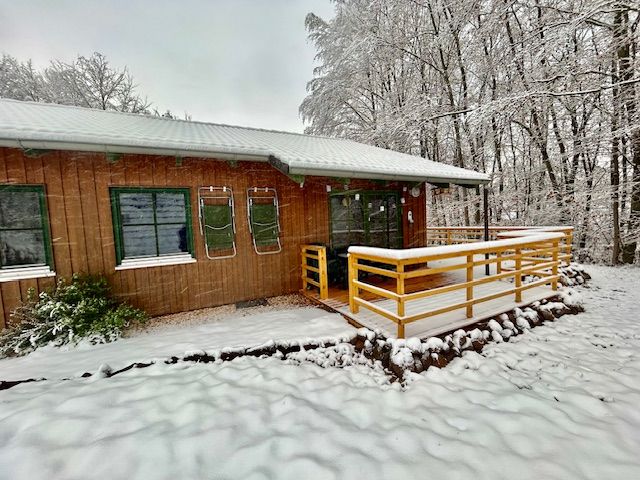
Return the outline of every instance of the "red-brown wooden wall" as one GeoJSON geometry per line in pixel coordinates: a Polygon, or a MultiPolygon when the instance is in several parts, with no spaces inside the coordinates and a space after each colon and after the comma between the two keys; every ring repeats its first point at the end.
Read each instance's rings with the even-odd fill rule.
{"type": "MultiPolygon", "coordinates": [[[[0,148],[0,184],[45,184],[56,274],[68,278],[74,272],[104,274],[119,297],[153,315],[158,315],[202,308],[294,292],[300,288],[300,244],[329,241],[328,196],[326,185],[331,185],[334,191],[345,187],[338,182],[329,178],[308,177],[302,187],[267,164],[254,162],[240,162],[234,167],[227,162],[208,159],[186,158],[178,165],[174,157],[126,155],[114,163],[107,162],[104,154],[62,151],[48,153],[38,158],[26,157],[20,149],[0,148]],[[190,187],[196,263],[115,271],[116,266],[109,186],[190,187]],[[233,189],[236,211],[236,238],[238,253],[234,259],[207,260],[203,241],[199,234],[197,198],[198,186],[227,185],[233,189]],[[283,251],[279,254],[258,256],[253,249],[247,223],[246,189],[255,186],[276,188],[279,198],[283,251]]],[[[412,247],[425,245],[426,206],[424,187],[415,199],[407,192],[401,193],[406,201],[403,211],[404,246],[412,247]],[[407,210],[413,210],[414,225],[407,222],[407,210]]],[[[0,329],[8,322],[10,313],[26,296],[30,287],[40,290],[53,284],[54,277],[0,283],[0,329]]],[[[348,188],[401,189],[403,184],[393,183],[383,187],[372,182],[353,180],[348,188]]]]}

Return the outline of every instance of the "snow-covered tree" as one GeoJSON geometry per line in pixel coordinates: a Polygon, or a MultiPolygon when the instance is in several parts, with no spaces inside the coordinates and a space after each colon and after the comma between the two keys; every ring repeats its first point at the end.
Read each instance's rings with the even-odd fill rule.
{"type": "MultiPolygon", "coordinates": [[[[638,56],[640,10],[634,2],[613,0],[335,0],[335,17],[328,22],[310,13],[306,23],[319,63],[300,109],[309,133],[342,136],[492,174],[491,223],[514,224],[574,224],[579,255],[632,263],[640,235],[640,63],[638,56]]],[[[445,202],[434,199],[431,206],[431,223],[472,223],[481,221],[479,196],[466,190],[459,190],[445,202]]]]}
{"type": "Polygon", "coordinates": [[[36,70],[31,61],[22,62],[5,53],[0,61],[0,97],[22,100],[39,101],[134,113],[150,113],[150,102],[137,92],[137,86],[127,68],[120,69],[112,66],[104,55],[96,52],[89,57],[79,56],[71,63],[53,59],[48,67],[41,71],[36,70]]]}

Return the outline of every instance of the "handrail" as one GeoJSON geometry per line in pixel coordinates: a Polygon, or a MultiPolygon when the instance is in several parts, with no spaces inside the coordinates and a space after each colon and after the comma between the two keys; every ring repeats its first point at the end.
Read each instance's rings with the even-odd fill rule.
{"type": "MultiPolygon", "coordinates": [[[[574,227],[570,226],[489,226],[489,240],[495,240],[502,237],[513,236],[519,235],[515,232],[557,232],[561,233],[565,236],[560,243],[560,258],[566,266],[572,261],[572,247],[574,227]]],[[[448,227],[437,226],[433,227],[426,227],[428,245],[440,245],[444,244],[448,245],[464,243],[472,243],[484,241],[484,232],[485,230],[483,226],[450,226],[448,227]]]]}
{"type": "Polygon", "coordinates": [[[301,267],[302,291],[304,292],[308,289],[310,285],[318,288],[320,300],[324,300],[328,298],[328,283],[327,266],[326,247],[315,245],[301,245],[301,267]],[[309,265],[308,260],[316,261],[317,266],[309,265]],[[317,274],[317,280],[314,278],[313,274],[317,274]]]}
{"type": "Polygon", "coordinates": [[[466,318],[473,318],[473,305],[513,294],[516,302],[522,302],[522,291],[544,285],[550,285],[552,290],[557,289],[559,275],[558,270],[561,263],[560,244],[565,237],[562,232],[531,232],[505,239],[461,245],[450,245],[399,250],[395,250],[372,247],[350,247],[348,256],[349,272],[349,309],[356,315],[361,306],[396,323],[398,338],[404,338],[406,324],[451,311],[465,309],[466,318]],[[438,273],[464,269],[465,281],[439,287],[407,293],[405,281],[410,278],[426,277],[438,273]],[[464,289],[466,295],[464,301],[408,315],[406,313],[406,304],[410,301],[451,292],[464,289]],[[395,280],[395,290],[369,284],[360,279],[360,271],[369,271],[372,267],[363,262],[374,263],[388,268],[375,267],[376,273],[395,280]],[[479,297],[473,295],[476,286],[513,277],[513,285],[503,290],[479,297]],[[361,292],[395,301],[395,312],[361,297],[361,292]],[[474,279],[474,267],[497,264],[496,273],[474,279]],[[434,268],[428,265],[430,261],[461,258],[460,263],[434,268]],[[539,276],[538,280],[524,284],[522,278],[526,275],[539,276]],[[513,262],[513,268],[505,268],[505,262],[513,262]],[[486,259],[483,254],[492,254],[486,259]]]}

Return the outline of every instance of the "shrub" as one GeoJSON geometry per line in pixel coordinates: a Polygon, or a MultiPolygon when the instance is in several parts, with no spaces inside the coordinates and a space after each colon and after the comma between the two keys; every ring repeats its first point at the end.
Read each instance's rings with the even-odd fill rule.
{"type": "Polygon", "coordinates": [[[28,299],[12,313],[12,325],[0,334],[0,357],[26,354],[41,346],[52,343],[58,346],[69,343],[75,343],[82,339],[87,339],[92,343],[103,343],[110,342],[120,337],[123,331],[133,323],[143,322],[147,318],[145,313],[124,303],[120,303],[111,297],[109,285],[104,277],[74,274],[70,282],[60,279],[54,288],[44,291],[37,295],[34,289],[29,290],[28,299]]]}

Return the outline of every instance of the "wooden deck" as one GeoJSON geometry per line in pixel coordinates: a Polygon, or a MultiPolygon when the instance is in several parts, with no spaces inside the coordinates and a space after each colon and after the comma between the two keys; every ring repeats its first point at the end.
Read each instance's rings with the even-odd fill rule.
{"type": "MultiPolygon", "coordinates": [[[[473,317],[467,318],[464,308],[423,319],[406,325],[406,337],[425,337],[442,334],[500,314],[517,307],[521,307],[557,294],[550,286],[544,285],[522,291],[522,301],[517,303],[513,295],[507,296],[481,303],[475,306],[473,317]]],[[[350,312],[348,290],[330,285],[327,299],[321,300],[317,292],[313,291],[304,292],[308,297],[343,315],[352,323],[369,328],[381,330],[386,336],[396,337],[396,325],[385,318],[363,307],[357,315],[350,312]]],[[[465,272],[460,269],[448,272],[419,278],[407,279],[405,288],[408,293],[465,282],[465,272]]],[[[450,292],[406,302],[406,314],[410,315],[465,301],[465,290],[450,292]]],[[[475,286],[475,292],[477,296],[489,295],[513,288],[513,281],[505,279],[475,286]]],[[[378,297],[367,292],[361,292],[361,297],[388,310],[394,310],[396,305],[395,301],[378,297]]],[[[395,291],[395,280],[376,276],[366,278],[367,283],[395,291]]],[[[430,261],[430,267],[437,268],[453,264],[453,259],[430,261]]],[[[475,267],[474,278],[480,278],[485,274],[484,267],[475,267]]],[[[496,274],[495,264],[492,264],[490,274],[496,274]]]]}

